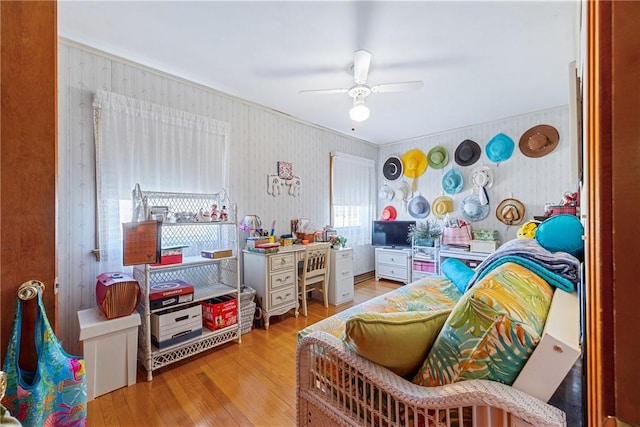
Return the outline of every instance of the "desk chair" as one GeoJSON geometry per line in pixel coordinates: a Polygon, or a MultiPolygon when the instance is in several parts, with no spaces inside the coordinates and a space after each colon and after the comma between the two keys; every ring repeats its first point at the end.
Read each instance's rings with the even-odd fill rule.
{"type": "Polygon", "coordinates": [[[298,272],[298,295],[301,301],[304,316],[307,317],[307,300],[308,292],[314,290],[321,292],[324,300],[324,306],[328,308],[328,300],[327,291],[329,275],[330,243],[312,243],[307,245],[306,251],[302,265],[298,272]]]}

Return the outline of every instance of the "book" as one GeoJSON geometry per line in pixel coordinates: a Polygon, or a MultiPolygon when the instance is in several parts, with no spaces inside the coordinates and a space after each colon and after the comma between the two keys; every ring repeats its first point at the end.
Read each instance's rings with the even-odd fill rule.
{"type": "Polygon", "coordinates": [[[233,256],[232,255],[232,250],[230,249],[214,249],[212,250],[202,250],[201,252],[201,256],[206,258],[213,259],[229,257],[233,256]]]}

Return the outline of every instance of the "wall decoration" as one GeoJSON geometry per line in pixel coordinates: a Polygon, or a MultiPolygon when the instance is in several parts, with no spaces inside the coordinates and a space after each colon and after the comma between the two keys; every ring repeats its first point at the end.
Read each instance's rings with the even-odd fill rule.
{"type": "Polygon", "coordinates": [[[292,163],[288,162],[278,162],[278,174],[267,174],[267,194],[274,196],[272,197],[280,196],[283,192],[282,186],[289,187],[285,190],[287,194],[297,198],[300,194],[302,185],[301,178],[292,174],[292,163]],[[285,178],[282,176],[289,176],[290,173],[290,178],[285,178]]]}

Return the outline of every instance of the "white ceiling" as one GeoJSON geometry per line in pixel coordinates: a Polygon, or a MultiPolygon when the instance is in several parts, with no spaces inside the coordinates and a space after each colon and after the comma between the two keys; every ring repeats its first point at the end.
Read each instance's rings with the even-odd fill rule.
{"type": "Polygon", "coordinates": [[[299,119],[378,144],[383,144],[548,108],[568,104],[568,64],[577,57],[578,0],[554,1],[415,1],[411,2],[317,1],[258,2],[238,1],[60,1],[58,5],[58,35],[285,113],[299,119]],[[353,85],[353,52],[364,48],[372,53],[368,84],[416,80],[424,80],[424,87],[417,92],[372,94],[365,99],[372,114],[367,121],[357,124],[348,118],[353,99],[346,94],[318,95],[298,93],[305,89],[348,88],[353,85]]]}

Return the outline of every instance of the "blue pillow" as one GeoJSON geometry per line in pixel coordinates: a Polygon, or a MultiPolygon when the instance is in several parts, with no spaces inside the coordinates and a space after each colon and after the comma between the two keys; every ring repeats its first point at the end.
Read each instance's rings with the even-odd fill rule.
{"type": "Polygon", "coordinates": [[[566,214],[551,217],[543,222],[538,226],[534,237],[541,246],[551,252],[556,252],[560,251],[569,253],[583,262],[584,248],[584,243],[583,238],[584,232],[584,228],[577,216],[566,214]]]}
{"type": "Polygon", "coordinates": [[[460,292],[464,294],[471,278],[475,273],[475,271],[460,260],[456,258],[447,258],[441,263],[442,274],[452,281],[460,292]]]}

